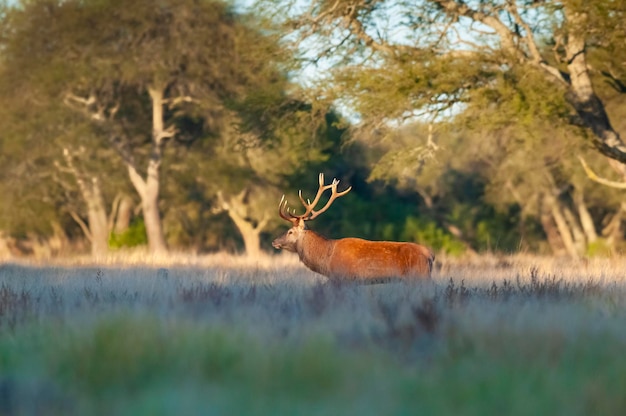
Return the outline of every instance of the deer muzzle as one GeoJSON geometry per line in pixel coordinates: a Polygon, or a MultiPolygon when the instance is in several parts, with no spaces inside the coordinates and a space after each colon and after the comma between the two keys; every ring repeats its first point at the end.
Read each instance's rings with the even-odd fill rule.
{"type": "Polygon", "coordinates": [[[279,237],[272,242],[272,246],[276,249],[281,249],[282,247],[282,245],[281,238],[279,237]]]}

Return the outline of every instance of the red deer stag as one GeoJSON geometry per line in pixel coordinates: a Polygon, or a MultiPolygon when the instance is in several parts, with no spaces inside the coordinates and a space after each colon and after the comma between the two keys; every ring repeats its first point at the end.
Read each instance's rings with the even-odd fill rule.
{"type": "Polygon", "coordinates": [[[398,278],[421,279],[430,279],[434,258],[433,251],[422,245],[405,242],[371,241],[356,238],[328,239],[306,228],[304,223],[314,219],[327,210],[335,199],[348,193],[351,187],[341,192],[337,191],[338,180],[334,179],[330,185],[324,185],[324,174],[319,174],[319,189],[313,201],[305,201],[300,190],[299,197],[306,210],[302,215],[296,215],[287,208],[287,202],[283,196],[279,204],[279,216],[292,223],[292,227],[283,235],[274,240],[272,244],[274,248],[298,253],[300,259],[308,268],[333,280],[350,279],[367,283],[373,283],[398,278]],[[324,192],[330,188],[332,193],[324,208],[314,210],[324,192]]]}

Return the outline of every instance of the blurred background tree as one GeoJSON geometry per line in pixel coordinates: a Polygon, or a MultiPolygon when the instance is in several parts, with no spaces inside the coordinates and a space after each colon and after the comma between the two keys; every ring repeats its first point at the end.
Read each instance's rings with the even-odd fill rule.
{"type": "Polygon", "coordinates": [[[529,251],[574,256],[616,253],[623,245],[624,200],[618,191],[591,182],[580,165],[580,157],[600,176],[626,182],[625,149],[620,133],[625,131],[624,4],[615,0],[603,0],[589,4],[573,1],[493,1],[469,3],[452,0],[313,1],[306,5],[288,0],[261,0],[248,5],[211,0],[134,1],[132,8],[120,0],[33,0],[2,5],[0,99],[5,109],[0,116],[1,167],[0,237],[15,250],[56,253],[90,246],[94,256],[115,248],[146,244],[154,254],[172,249],[199,252],[225,250],[259,255],[286,224],[275,215],[281,193],[297,202],[296,191],[314,192],[319,171],[353,186],[352,194],[315,222],[314,228],[329,236],[416,241],[451,254],[487,251],[529,251]]]}
{"type": "MultiPolygon", "coordinates": [[[[151,253],[166,251],[165,235],[161,225],[161,211],[167,209],[159,198],[161,182],[169,180],[162,177],[168,141],[175,150],[190,149],[195,141],[243,141],[244,136],[257,135],[257,140],[248,141],[244,146],[260,148],[280,135],[272,133],[258,135],[256,130],[278,131],[269,125],[274,123],[270,109],[259,106],[281,107],[280,101],[289,101],[285,94],[286,78],[280,73],[287,70],[286,54],[271,37],[263,34],[250,17],[235,15],[226,4],[213,1],[168,1],[155,6],[152,1],[138,1],[130,8],[123,2],[111,0],[102,2],[65,1],[61,2],[34,1],[9,9],[5,18],[4,33],[4,80],[11,83],[4,96],[9,100],[28,89],[29,104],[41,102],[37,110],[46,113],[51,122],[53,108],[63,106],[81,116],[97,134],[85,135],[83,139],[99,138],[76,149],[64,147],[64,165],[50,164],[68,174],[74,173],[74,182],[86,201],[88,221],[73,215],[90,237],[102,216],[91,215],[95,204],[102,213],[102,192],[90,188],[100,183],[94,175],[86,179],[76,164],[79,157],[86,158],[85,148],[107,147],[118,153],[117,167],[125,170],[141,201],[142,217],[151,253]],[[256,105],[258,115],[263,110],[263,117],[245,124],[237,113],[246,110],[250,113],[256,105]]],[[[175,151],[179,160],[171,162],[182,168],[187,152],[175,151]]],[[[71,127],[62,123],[55,136],[66,135],[71,127]]],[[[37,135],[35,123],[25,123],[30,135],[37,135]]],[[[95,252],[101,252],[103,238],[98,238],[93,245],[95,252]]],[[[104,160],[111,161],[111,154],[103,154],[104,160]]],[[[303,139],[290,137],[290,144],[303,139]]],[[[225,158],[224,152],[211,158],[225,158]]]]}

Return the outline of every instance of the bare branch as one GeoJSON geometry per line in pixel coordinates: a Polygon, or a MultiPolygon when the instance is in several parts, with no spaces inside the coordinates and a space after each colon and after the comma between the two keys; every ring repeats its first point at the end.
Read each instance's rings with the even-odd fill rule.
{"type": "Polygon", "coordinates": [[[172,109],[174,107],[183,103],[193,103],[197,104],[201,102],[200,101],[190,96],[179,96],[174,98],[164,99],[162,103],[168,105],[168,108],[172,109]]]}
{"type": "MultiPolygon", "coordinates": [[[[467,50],[461,49],[462,50],[457,50],[445,51],[448,56],[453,54],[461,56],[464,54],[475,54],[479,51],[486,48],[491,49],[490,47],[477,44],[468,40],[464,38],[464,35],[459,32],[459,28],[455,27],[451,27],[450,30],[455,33],[457,39],[453,42],[450,42],[451,45],[458,45],[469,46],[472,50],[467,50]]],[[[477,29],[471,29],[474,31],[479,32],[477,29]]],[[[488,34],[493,35],[493,32],[488,34]]]]}
{"type": "Polygon", "coordinates": [[[64,104],[71,108],[84,114],[91,119],[98,122],[102,122],[113,119],[119,110],[120,106],[119,101],[115,102],[113,106],[107,109],[106,105],[101,105],[94,94],[92,92],[86,99],[70,91],[65,94],[63,100],[64,104]]]}
{"type": "Polygon", "coordinates": [[[525,59],[525,57],[516,45],[515,39],[518,36],[513,32],[498,18],[494,15],[487,14],[469,7],[466,3],[454,0],[432,0],[450,16],[460,16],[467,17],[475,21],[480,22],[492,28],[499,35],[503,48],[508,52],[520,59],[525,59]]]}
{"type": "Polygon", "coordinates": [[[72,103],[73,102],[81,105],[85,107],[88,107],[96,103],[96,99],[94,95],[90,94],[87,98],[82,97],[77,95],[72,92],[67,92],[64,98],[64,102],[68,103],[72,103]]]}
{"type": "Polygon", "coordinates": [[[511,30],[504,22],[497,17],[497,13],[487,14],[471,8],[466,4],[462,2],[454,0],[432,0],[437,4],[447,13],[452,16],[463,16],[484,24],[492,28],[499,37],[502,44],[503,49],[515,57],[521,63],[528,63],[537,66],[547,73],[562,85],[568,86],[568,83],[558,69],[547,64],[543,58],[535,41],[530,27],[520,16],[516,6],[508,2],[507,10],[514,18],[517,24],[521,26],[525,32],[525,40],[531,55],[530,59],[519,47],[517,42],[521,39],[519,35],[511,30]]]}
{"type": "Polygon", "coordinates": [[[599,177],[596,173],[592,171],[583,158],[579,156],[579,159],[588,177],[592,180],[603,185],[618,189],[626,189],[626,182],[620,181],[614,181],[599,177]]]}
{"type": "Polygon", "coordinates": [[[70,215],[74,220],[80,227],[83,232],[88,240],[92,243],[92,235],[86,223],[78,215],[75,211],[72,210],[68,212],[70,215]]]}
{"type": "Polygon", "coordinates": [[[178,132],[178,130],[174,125],[170,125],[170,126],[160,132],[157,138],[157,143],[159,143],[164,139],[170,138],[175,136],[178,132]]]}
{"type": "Polygon", "coordinates": [[[90,199],[91,192],[87,185],[85,181],[84,175],[76,168],[73,162],[73,156],[70,152],[68,148],[63,148],[63,156],[65,160],[67,167],[64,169],[65,173],[71,174],[74,178],[78,186],[81,193],[86,200],[90,199]]]}
{"type": "Polygon", "coordinates": [[[359,39],[367,46],[373,49],[388,55],[394,55],[399,47],[391,47],[388,43],[374,40],[365,30],[361,21],[356,17],[356,8],[353,8],[352,12],[344,17],[345,26],[359,39]]]}
{"type": "Polygon", "coordinates": [[[513,17],[515,21],[524,31],[527,46],[529,50],[531,57],[534,62],[538,64],[545,61],[543,58],[535,41],[532,30],[526,21],[524,21],[519,12],[517,6],[512,0],[507,1],[506,9],[513,17]]]}
{"type": "MultiPolygon", "coordinates": [[[[341,3],[341,0],[336,0],[334,4],[327,10],[321,13],[316,17],[312,19],[311,18],[312,24],[312,29],[315,30],[320,21],[324,19],[328,16],[334,14],[338,7],[341,3]]],[[[312,2],[311,7],[308,13],[310,17],[314,6],[314,2],[312,2]]]]}
{"type": "Polygon", "coordinates": [[[119,101],[115,103],[115,104],[109,111],[109,119],[113,119],[119,110],[120,106],[120,102],[119,101]]]}

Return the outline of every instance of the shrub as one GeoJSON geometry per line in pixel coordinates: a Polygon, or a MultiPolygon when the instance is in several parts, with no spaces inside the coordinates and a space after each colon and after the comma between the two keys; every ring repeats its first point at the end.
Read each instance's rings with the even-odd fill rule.
{"type": "Polygon", "coordinates": [[[113,249],[118,249],[124,247],[134,247],[148,244],[147,243],[147,238],[145,224],[142,217],[133,220],[127,230],[121,233],[111,233],[109,239],[109,247],[113,249]]]}

